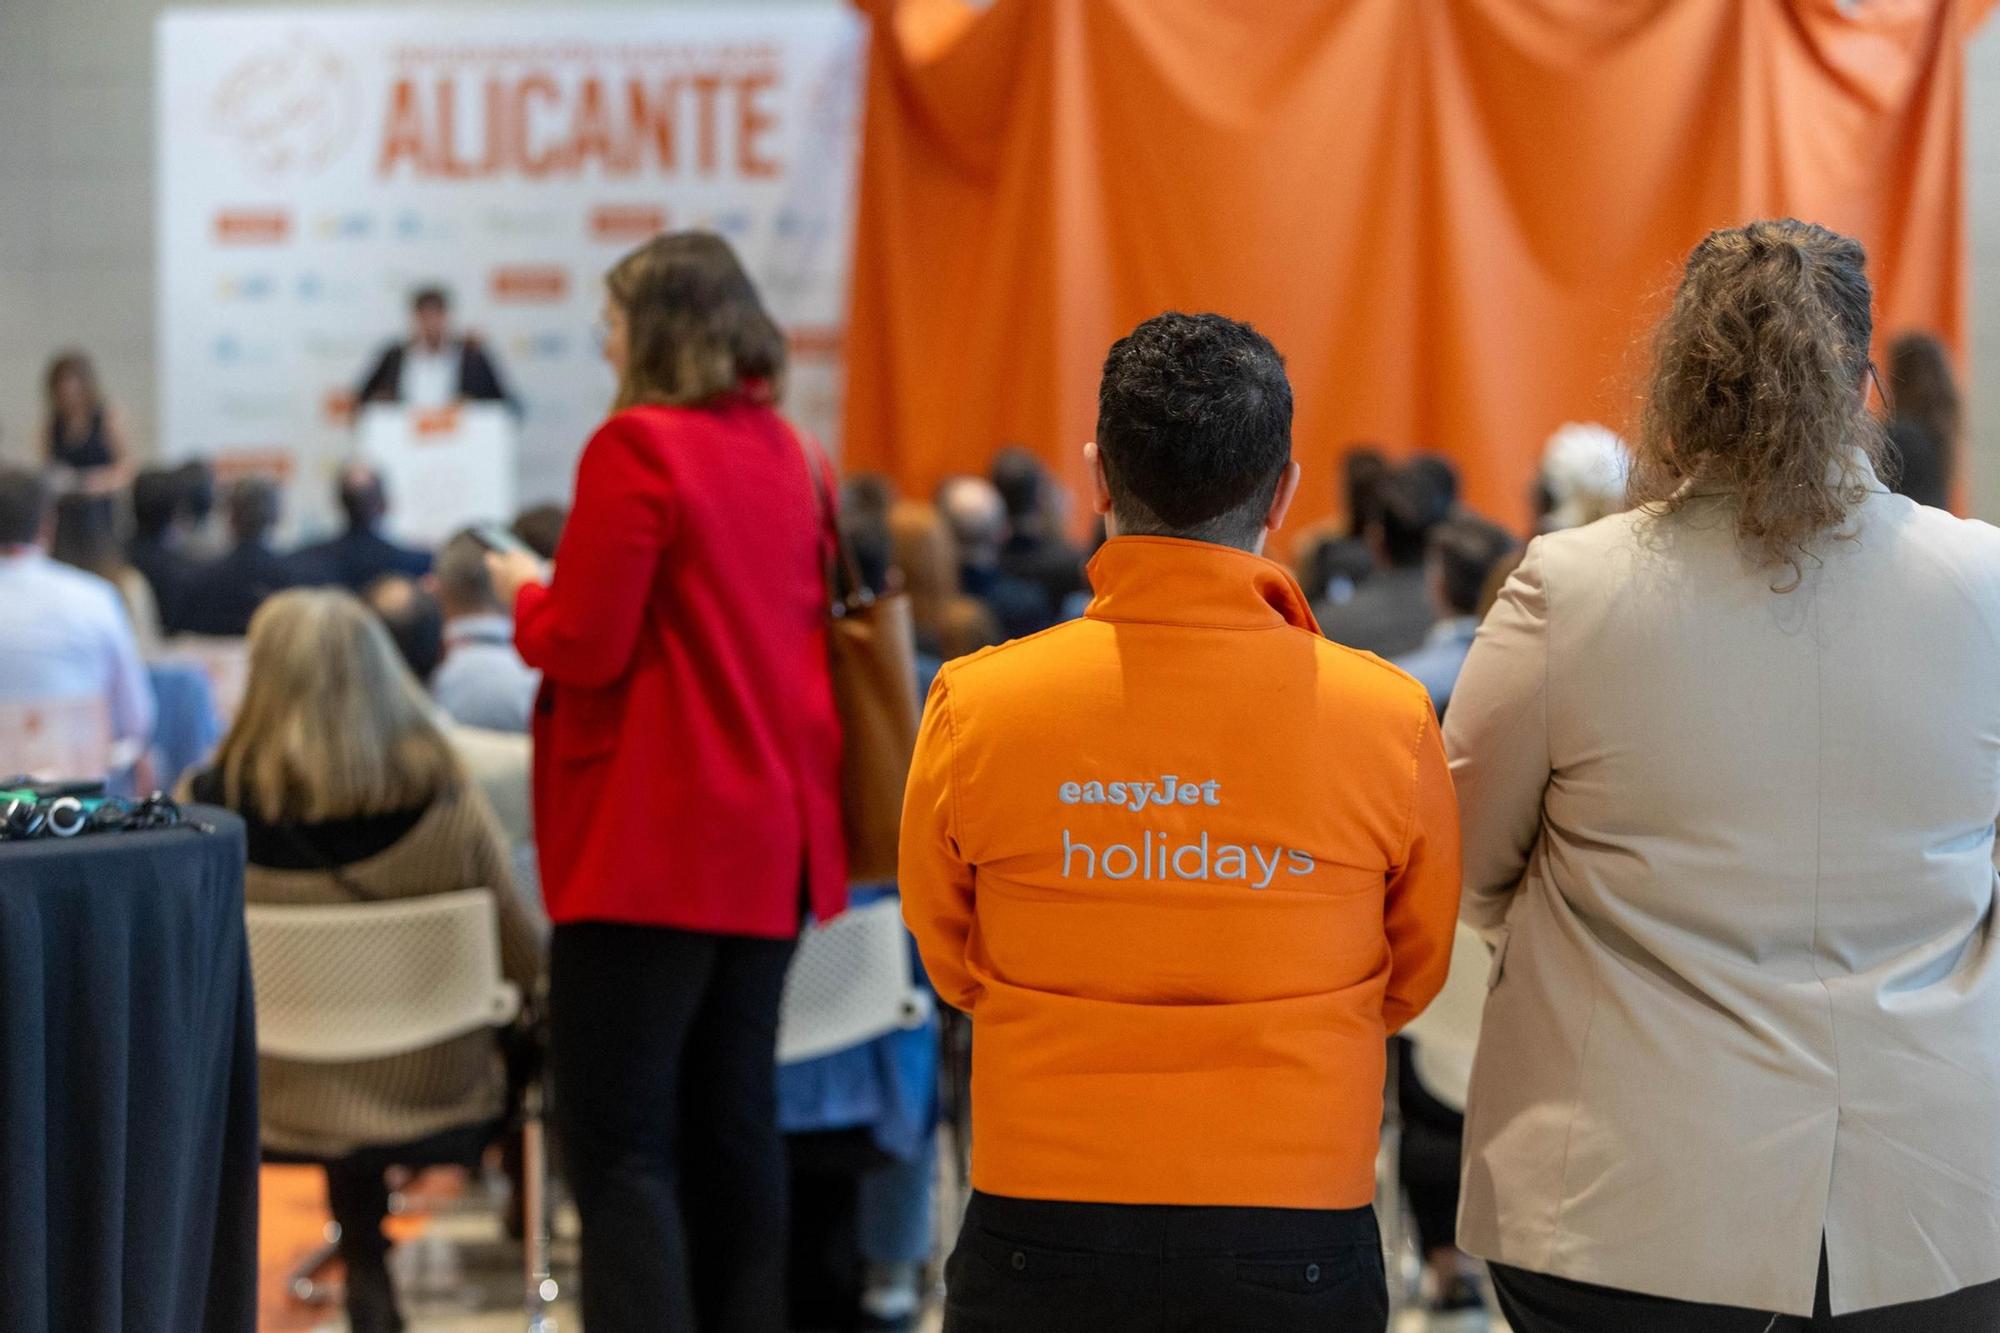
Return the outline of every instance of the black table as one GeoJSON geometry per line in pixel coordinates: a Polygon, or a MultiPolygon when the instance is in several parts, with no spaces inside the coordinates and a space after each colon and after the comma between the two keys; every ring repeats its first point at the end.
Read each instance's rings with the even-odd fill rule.
{"type": "Polygon", "coordinates": [[[240,821],[220,810],[192,806],[187,816],[211,826],[0,845],[0,1326],[35,1333],[252,1333],[256,1323],[258,1127],[254,1015],[243,907],[244,832],[240,821]]]}

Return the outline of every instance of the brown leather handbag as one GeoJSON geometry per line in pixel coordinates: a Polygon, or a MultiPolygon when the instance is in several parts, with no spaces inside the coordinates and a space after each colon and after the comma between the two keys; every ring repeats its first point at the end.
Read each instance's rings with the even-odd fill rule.
{"type": "Polygon", "coordinates": [[[853,548],[837,522],[825,461],[816,448],[800,440],[819,498],[826,538],[825,569],[830,604],[828,636],[831,677],[843,734],[841,781],[849,882],[859,884],[895,879],[902,807],[918,726],[914,628],[909,598],[900,591],[876,593],[865,584],[853,548]]]}

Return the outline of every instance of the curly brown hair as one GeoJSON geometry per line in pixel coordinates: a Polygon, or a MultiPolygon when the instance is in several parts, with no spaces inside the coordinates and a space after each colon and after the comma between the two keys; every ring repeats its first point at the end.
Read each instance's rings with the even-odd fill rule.
{"type": "Polygon", "coordinates": [[[606,290],[628,321],[628,354],[615,404],[620,409],[644,403],[692,407],[740,393],[762,403],[775,403],[781,394],[786,358],[786,342],[728,242],[714,233],[691,231],[659,235],[626,255],[606,274],[606,290]]]}
{"type": "Polygon", "coordinates": [[[1783,219],[1712,232],[1691,252],[1670,311],[1658,329],[1653,370],[1629,483],[1631,502],[1670,512],[1695,492],[1728,491],[1737,499],[1737,537],[1761,568],[1792,570],[1782,591],[1797,587],[1816,542],[1847,519],[1866,491],[1863,461],[1879,466],[1883,431],[1864,401],[1873,326],[1865,250],[1857,241],[1815,224],[1783,219]]]}

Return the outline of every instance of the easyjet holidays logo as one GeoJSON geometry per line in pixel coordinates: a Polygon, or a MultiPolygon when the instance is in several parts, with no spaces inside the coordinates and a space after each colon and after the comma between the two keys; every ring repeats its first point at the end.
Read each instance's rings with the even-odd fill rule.
{"type": "Polygon", "coordinates": [[[1118,814],[1140,816],[1149,811],[1177,816],[1174,828],[1151,823],[1139,827],[1136,841],[1126,834],[1118,841],[1079,839],[1069,827],[1062,829],[1061,874],[1063,878],[1158,881],[1233,882],[1263,891],[1280,877],[1310,878],[1318,868],[1312,855],[1302,850],[1227,840],[1212,827],[1186,827],[1215,817],[1207,812],[1223,808],[1220,780],[1189,781],[1170,773],[1153,779],[1063,781],[1057,788],[1057,801],[1067,807],[1099,807],[1118,814]]]}

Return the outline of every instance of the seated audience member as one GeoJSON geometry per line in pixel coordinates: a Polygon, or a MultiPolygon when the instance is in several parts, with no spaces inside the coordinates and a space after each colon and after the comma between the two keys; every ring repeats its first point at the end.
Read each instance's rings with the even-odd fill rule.
{"type": "Polygon", "coordinates": [[[1627,489],[1631,466],[1630,449],[1614,431],[1594,423],[1567,423],[1555,431],[1546,442],[1537,477],[1538,532],[1549,533],[1584,526],[1627,508],[1627,489]]]}
{"type": "Polygon", "coordinates": [[[896,501],[894,484],[880,473],[859,473],[845,478],[840,487],[839,519],[841,531],[856,556],[864,583],[878,592],[901,590],[903,586],[900,571],[894,571],[893,540],[890,534],[888,515],[896,501]]]}
{"type": "Polygon", "coordinates": [[[1886,395],[1892,439],[1909,438],[1913,428],[1927,438],[1911,441],[1907,453],[1922,451],[1923,458],[1915,464],[1920,491],[1902,492],[1930,506],[1945,509],[1956,478],[1964,431],[1963,398],[1952,370],[1949,352],[1936,336],[1922,331],[1907,331],[1892,339],[1888,350],[1886,384],[1877,387],[1886,395]]]}
{"type": "Polygon", "coordinates": [[[298,552],[293,560],[314,571],[319,579],[361,593],[378,578],[393,574],[415,577],[430,571],[431,557],[427,552],[398,545],[381,535],[380,529],[388,514],[388,497],[379,472],[366,466],[352,465],[342,470],[336,486],[337,501],[347,524],[341,535],[298,552]]]}
{"type": "Polygon", "coordinates": [[[237,481],[228,491],[225,506],[232,545],[224,554],[199,566],[190,573],[177,618],[186,631],[210,636],[241,637],[247,630],[251,617],[266,598],[304,581],[296,564],[273,550],[269,542],[281,515],[277,485],[267,478],[252,476],[237,481]]]}
{"type": "Polygon", "coordinates": [[[1888,421],[1885,476],[1896,493],[1906,496],[1919,504],[1940,509],[1949,509],[1951,484],[1948,460],[1944,446],[1927,425],[1915,418],[1898,416],[1888,421]]]}
{"type": "Polygon", "coordinates": [[[1383,1330],[1388,1302],[1373,1199],[1386,1038],[1424,1008],[1446,976],[1459,894],[1458,819],[1436,726],[1421,687],[1385,663],[1324,641],[1290,572],[1259,554],[1296,494],[1291,389],[1276,349],[1251,327],[1214,315],[1164,314],[1112,345],[1103,372],[1096,437],[1085,453],[1111,537],[1090,568],[1096,596],[1085,618],[943,667],[930,694],[912,769],[899,858],[904,911],[939,997],[969,1014],[973,1029],[973,1195],[947,1275],[946,1328],[1383,1330]],[[1177,1320],[1139,1294],[1170,1289],[1177,1320]]]}
{"type": "Polygon", "coordinates": [[[2000,1322],[2000,959],[1995,943],[1994,820],[2000,809],[2000,532],[1891,495],[1877,476],[1881,429],[1867,408],[1873,297],[1861,245],[1822,227],[1785,219],[1712,232],[1694,248],[1658,334],[1627,512],[1536,540],[1484,625],[1455,690],[1446,730],[1465,823],[1465,917],[1496,949],[1467,1107],[1459,1244],[1485,1260],[1514,1333],[1760,1333],[1765,1329],[1990,1333],[2000,1322]]]}
{"type": "Polygon", "coordinates": [[[200,560],[222,555],[229,548],[230,540],[226,525],[217,521],[218,483],[212,462],[205,458],[195,458],[172,470],[179,490],[186,533],[186,553],[191,559],[200,560]]]}
{"type": "Polygon", "coordinates": [[[915,631],[919,679],[926,689],[939,664],[1002,641],[1001,627],[984,604],[962,592],[956,552],[949,531],[934,506],[918,501],[898,501],[891,506],[886,517],[891,549],[893,578],[909,596],[915,631]]]}
{"type": "Polygon", "coordinates": [[[1375,570],[1343,603],[1322,602],[1318,608],[1320,623],[1327,637],[1341,644],[1391,658],[1414,651],[1423,645],[1436,616],[1426,584],[1425,561],[1431,532],[1452,513],[1456,483],[1448,480],[1448,470],[1433,460],[1415,459],[1394,469],[1382,481],[1364,521],[1368,542],[1377,564],[1375,570]]]}
{"type": "Polygon", "coordinates": [[[512,610],[500,603],[485,562],[486,548],[468,532],[461,532],[439,550],[432,581],[433,593],[442,616],[443,660],[430,677],[430,691],[441,708],[459,724],[496,731],[526,733],[540,682],[540,675],[524,663],[514,645],[512,610]]]}
{"type": "Polygon", "coordinates": [[[1062,608],[1072,596],[1087,589],[1083,552],[1063,537],[1065,494],[1038,455],[1020,444],[1009,444],[998,452],[990,465],[989,478],[1004,502],[1008,531],[1000,553],[1000,571],[1011,577],[1039,585],[1045,591],[1049,607],[1062,608]]]}
{"type": "Polygon", "coordinates": [[[557,503],[544,503],[530,508],[517,515],[510,527],[511,532],[544,560],[553,560],[569,515],[567,508],[557,503]]]}
{"type": "MultiPolygon", "coordinates": [[[[85,698],[102,699],[110,731],[109,767],[118,770],[140,761],[152,734],[155,702],[126,608],[117,589],[102,577],[53,561],[48,554],[54,539],[54,498],[48,479],[36,472],[10,465],[0,467],[0,698],[21,701],[85,698]]],[[[49,776],[93,778],[105,775],[81,773],[49,776]]]]}
{"type": "Polygon", "coordinates": [[[132,489],[133,534],[126,546],[126,561],[147,580],[164,634],[178,632],[178,600],[183,594],[193,563],[187,549],[190,516],[183,484],[177,469],[147,468],[135,477],[132,489]]]}
{"type": "Polygon", "coordinates": [[[960,589],[989,608],[1006,638],[1024,637],[1054,624],[1054,608],[1041,585],[1008,574],[1002,567],[1001,554],[1008,532],[1006,508],[994,484],[979,476],[963,475],[942,482],[935,496],[936,506],[957,548],[960,589]]]}
{"type": "Polygon", "coordinates": [[[443,614],[437,600],[413,579],[400,575],[388,575],[372,583],[364,595],[365,602],[383,622],[405,664],[419,684],[426,687],[442,662],[444,653],[443,614]]]}
{"type": "MultiPolygon", "coordinates": [[[[547,925],[540,895],[539,871],[533,856],[534,838],[530,794],[531,748],[525,734],[492,730],[455,721],[434,703],[434,718],[473,781],[481,788],[513,850],[516,885],[540,925],[547,925]]],[[[420,680],[435,673],[444,654],[444,618],[434,598],[414,581],[394,574],[378,581],[368,590],[367,603],[383,623],[411,675],[420,680]]]]}
{"type": "Polygon", "coordinates": [[[57,499],[50,553],[57,562],[95,575],[112,584],[120,594],[142,655],[156,651],[161,639],[160,614],[148,579],[125,559],[116,537],[114,514],[95,497],[71,493],[57,499]]]}
{"type": "Polygon", "coordinates": [[[1517,545],[1511,535],[1496,525],[1470,514],[1457,514],[1432,531],[1425,573],[1436,620],[1423,646],[1394,660],[1396,665],[1423,683],[1440,718],[1444,715],[1453,686],[1478,629],[1482,597],[1494,569],[1517,545]]]}
{"type": "Polygon", "coordinates": [[[1295,568],[1303,586],[1316,602],[1345,603],[1374,569],[1375,560],[1365,535],[1380,483],[1389,474],[1389,464],[1380,450],[1372,445],[1353,445],[1342,456],[1342,516],[1338,522],[1329,522],[1303,534],[1296,546],[1295,568]]]}
{"type": "MultiPolygon", "coordinates": [[[[532,997],[542,970],[535,923],[516,898],[503,835],[483,797],[467,776],[380,624],[348,592],[299,588],[274,597],[258,611],[249,630],[249,681],[243,705],[210,766],[189,783],[193,798],[235,811],[248,825],[247,900],[257,904],[350,905],[485,887],[495,893],[506,976],[532,997]]],[[[348,1315],[355,1333],[391,1333],[402,1328],[386,1263],[387,1169],[397,1165],[474,1161],[497,1132],[509,1104],[504,1066],[493,1034],[480,1030],[415,1053],[338,1065],[259,1058],[262,1133],[265,1150],[323,1160],[346,1276],[348,1315]]],[[[360,993],[372,983],[365,972],[354,979],[360,993]]]]}

